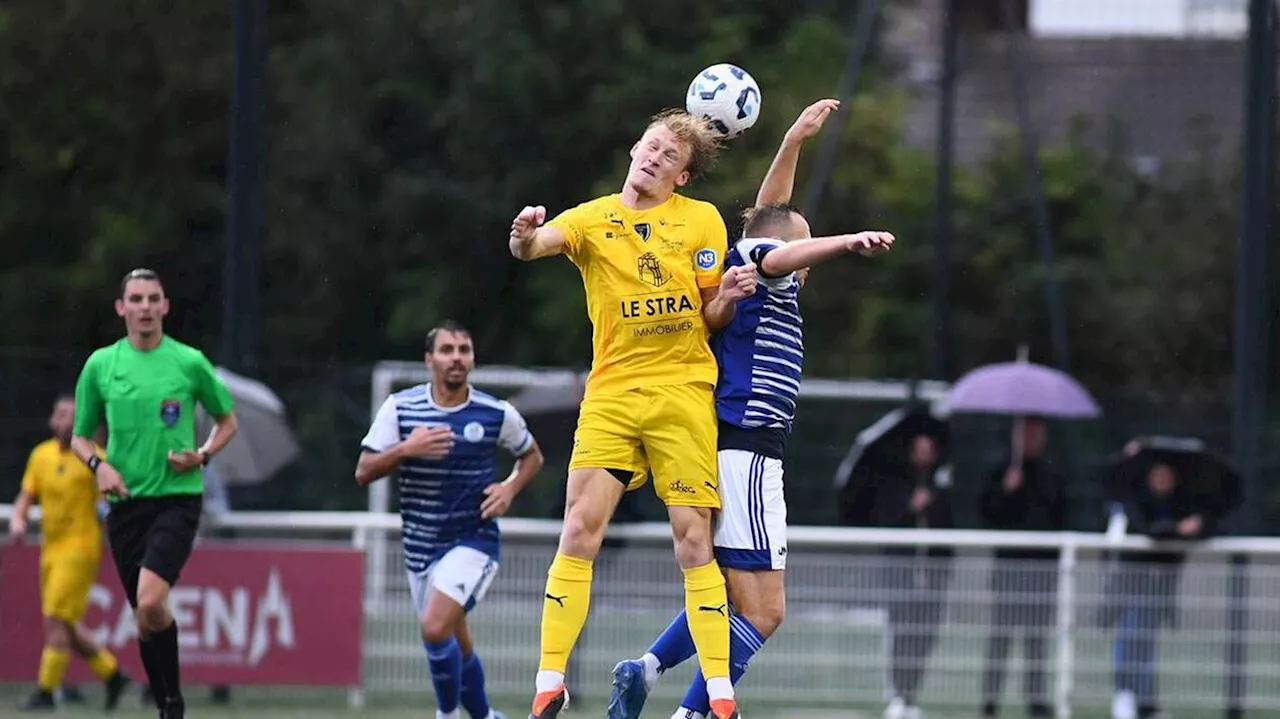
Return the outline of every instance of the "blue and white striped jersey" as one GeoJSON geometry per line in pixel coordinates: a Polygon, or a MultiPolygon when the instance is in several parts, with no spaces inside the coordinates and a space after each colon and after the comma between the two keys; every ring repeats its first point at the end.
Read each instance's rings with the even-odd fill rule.
{"type": "Polygon", "coordinates": [[[449,455],[437,460],[415,458],[402,461],[399,471],[400,509],[402,518],[405,565],[408,570],[419,573],[455,546],[468,546],[499,559],[499,530],[496,520],[482,520],[480,509],[484,497],[483,490],[494,481],[498,445],[517,456],[526,453],[534,441],[521,415],[507,402],[470,387],[468,399],[457,407],[439,407],[433,402],[429,383],[395,392],[383,403],[362,443],[362,450],[381,453],[404,440],[418,427],[450,426],[455,440],[449,455]]]}
{"type": "MultiPolygon", "coordinates": [[[[717,415],[720,421],[720,449],[742,449],[781,459],[794,420],[803,364],[803,333],[798,301],[799,282],[792,273],[782,277],[770,278],[759,275],[757,291],[751,296],[738,301],[732,322],[713,337],[712,345],[720,371],[716,394],[717,415]]],[[[754,262],[758,267],[768,252],[783,245],[783,241],[771,238],[742,238],[731,248],[726,259],[727,268],[754,262]]]]}

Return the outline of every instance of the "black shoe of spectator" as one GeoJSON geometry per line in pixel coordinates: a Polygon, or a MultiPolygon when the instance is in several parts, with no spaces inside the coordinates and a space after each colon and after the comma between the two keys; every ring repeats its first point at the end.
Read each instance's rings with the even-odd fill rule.
{"type": "Polygon", "coordinates": [[[997,716],[999,712],[997,703],[993,701],[986,701],[982,706],[982,716],[986,719],[993,719],[997,716]]]}
{"type": "Polygon", "coordinates": [[[1048,704],[1041,702],[1030,703],[1028,710],[1028,715],[1033,719],[1051,719],[1054,715],[1053,709],[1048,704]]]}

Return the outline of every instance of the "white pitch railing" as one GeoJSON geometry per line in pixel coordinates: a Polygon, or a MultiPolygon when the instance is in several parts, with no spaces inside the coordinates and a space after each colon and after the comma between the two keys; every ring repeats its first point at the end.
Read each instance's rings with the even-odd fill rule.
{"type": "MultiPolygon", "coordinates": [[[[1053,590],[1046,668],[1048,697],[1059,717],[1109,706],[1112,695],[1112,630],[1096,621],[1109,600],[1108,583],[1115,550],[1143,551],[1168,547],[1137,536],[1113,542],[1101,534],[792,527],[789,533],[787,621],[753,663],[739,690],[745,708],[752,703],[866,708],[884,701],[891,676],[887,606],[920,599],[885,582],[888,575],[914,565],[944,577],[936,646],[922,661],[921,706],[975,711],[980,706],[987,640],[991,632],[993,548],[1056,549],[1057,561],[1027,560],[1016,565],[1020,576],[1048,578],[1053,590]],[[885,554],[883,547],[951,547],[952,560],[885,554]]],[[[1176,626],[1160,631],[1158,696],[1164,709],[1213,710],[1229,704],[1228,675],[1243,656],[1241,709],[1280,710],[1280,612],[1274,599],[1280,592],[1280,538],[1222,538],[1191,545],[1176,588],[1176,626]],[[1233,557],[1248,557],[1246,569],[1232,562],[1233,557]]],[[[610,668],[621,658],[639,655],[682,606],[682,584],[672,555],[667,525],[633,524],[611,528],[610,536],[625,542],[597,559],[591,617],[569,671],[579,696],[599,699],[608,693],[610,668]]],[[[492,693],[509,696],[528,694],[536,667],[543,584],[561,524],[557,521],[508,518],[501,521],[504,540],[501,570],[487,598],[470,618],[492,693]]],[[[365,665],[366,689],[373,694],[429,696],[429,679],[402,570],[398,542],[392,542],[383,559],[385,596],[366,596],[365,665]]],[[[401,525],[397,514],[364,512],[232,512],[216,522],[249,539],[327,539],[374,551],[367,539],[374,532],[395,537],[401,525]]],[[[1001,696],[1007,714],[1023,708],[1021,640],[1015,636],[1001,696]]],[[[650,703],[671,712],[683,691],[691,666],[667,674],[650,703]]],[[[0,519],[8,518],[10,507],[0,505],[0,519]]]]}

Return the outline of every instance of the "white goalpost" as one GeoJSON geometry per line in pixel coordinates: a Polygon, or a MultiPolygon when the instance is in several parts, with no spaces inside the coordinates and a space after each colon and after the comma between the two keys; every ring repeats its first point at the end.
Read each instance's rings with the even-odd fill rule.
{"type": "MultiPolygon", "coordinates": [[[[936,381],[875,380],[863,379],[807,379],[802,381],[800,397],[833,400],[903,402],[913,399],[930,402],[939,416],[945,414],[949,384],[936,381]]],[[[585,374],[558,368],[532,368],[493,365],[478,367],[471,374],[471,384],[502,397],[529,387],[570,387],[585,380],[585,374]]],[[[370,421],[388,396],[394,391],[429,381],[431,373],[422,362],[382,361],[374,366],[371,379],[370,421]]],[[[371,600],[369,607],[381,606],[381,601],[386,595],[388,535],[385,531],[373,530],[366,539],[370,542],[367,595],[371,600]]],[[[381,480],[369,486],[367,511],[380,514],[392,511],[390,483],[381,480]]]]}

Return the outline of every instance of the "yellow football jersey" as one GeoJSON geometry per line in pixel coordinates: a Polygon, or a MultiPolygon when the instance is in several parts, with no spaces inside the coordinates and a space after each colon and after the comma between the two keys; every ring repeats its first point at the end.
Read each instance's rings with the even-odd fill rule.
{"type": "Polygon", "coordinates": [[[96,554],[101,551],[102,532],[97,513],[99,494],[96,480],[91,470],[69,449],[64,451],[56,439],[49,439],[36,446],[30,454],[22,482],[22,490],[39,501],[42,513],[43,548],[46,553],[63,551],[96,554]]]}
{"type": "Polygon", "coordinates": [[[719,211],[710,203],[675,195],[662,205],[643,211],[628,209],[616,193],[587,202],[562,212],[548,224],[561,230],[566,238],[565,252],[582,274],[590,320],[593,326],[593,362],[585,391],[592,393],[610,393],[650,386],[704,382],[715,385],[718,369],[708,342],[708,331],[702,316],[701,289],[718,287],[727,249],[727,230],[719,211]]]}

